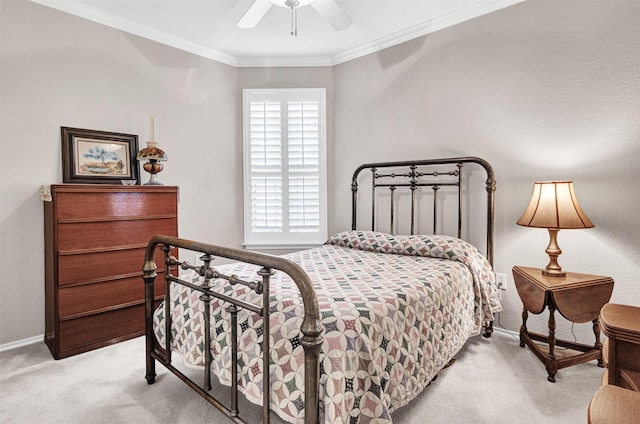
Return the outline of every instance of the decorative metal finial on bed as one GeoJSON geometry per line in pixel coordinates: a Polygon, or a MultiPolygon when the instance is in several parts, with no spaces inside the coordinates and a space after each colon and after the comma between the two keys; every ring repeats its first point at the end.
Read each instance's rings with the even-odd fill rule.
{"type": "Polygon", "coordinates": [[[494,192],[496,189],[496,182],[493,178],[489,177],[488,177],[486,181],[486,190],[489,192],[494,192]]]}

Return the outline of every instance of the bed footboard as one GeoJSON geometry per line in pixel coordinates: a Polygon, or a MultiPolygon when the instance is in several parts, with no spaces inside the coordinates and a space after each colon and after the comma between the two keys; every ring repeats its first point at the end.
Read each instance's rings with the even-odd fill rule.
{"type": "MultiPolygon", "coordinates": [[[[146,379],[149,385],[155,382],[155,361],[158,361],[224,414],[236,422],[246,422],[239,417],[237,373],[232,371],[231,406],[224,406],[211,392],[211,352],[206,348],[203,384],[199,385],[173,366],[171,350],[172,341],[170,305],[170,286],[172,282],[187,286],[201,293],[200,299],[204,302],[205,345],[210,346],[210,328],[209,305],[212,298],[216,297],[228,303],[231,316],[232,344],[237,342],[237,324],[234,320],[240,308],[248,309],[262,316],[265,336],[269,334],[269,280],[274,271],[285,272],[296,285],[301,294],[304,308],[304,318],[300,330],[303,336],[301,341],[305,357],[305,424],[319,422],[319,357],[323,331],[315,289],[305,271],[295,263],[280,257],[243,250],[224,247],[173,237],[159,235],[153,237],[148,244],[143,269],[145,289],[146,379]],[[165,283],[165,297],[166,349],[158,344],[154,335],[153,318],[155,307],[154,282],[157,276],[154,255],[157,247],[164,251],[165,283]],[[256,265],[262,267],[258,273],[262,281],[246,281],[219,273],[210,265],[215,257],[224,258],[256,265]],[[243,284],[262,296],[262,305],[256,305],[232,298],[211,290],[210,281],[224,279],[230,284],[243,284]],[[169,253],[174,247],[201,253],[203,265],[195,266],[178,260],[169,253]],[[194,269],[204,280],[200,286],[171,275],[170,267],[186,269],[194,269]]],[[[263,422],[268,424],[270,407],[269,372],[263,372],[263,422]]],[[[263,348],[263,370],[269,370],[269,337],[265,337],[263,348]]],[[[237,365],[237,349],[235,344],[232,348],[232,363],[237,365]]]]}

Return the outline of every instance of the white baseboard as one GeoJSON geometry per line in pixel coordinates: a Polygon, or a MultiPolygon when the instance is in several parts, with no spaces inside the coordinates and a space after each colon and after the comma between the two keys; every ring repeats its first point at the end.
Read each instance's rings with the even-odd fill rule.
{"type": "Polygon", "coordinates": [[[13,349],[43,341],[44,339],[44,334],[12,342],[0,345],[0,352],[2,352],[13,349]]]}

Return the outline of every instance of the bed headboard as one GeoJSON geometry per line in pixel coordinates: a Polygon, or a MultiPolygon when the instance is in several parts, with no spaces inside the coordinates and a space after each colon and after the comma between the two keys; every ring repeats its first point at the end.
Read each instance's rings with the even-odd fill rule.
{"type": "Polygon", "coordinates": [[[463,222],[471,223],[466,211],[471,208],[470,202],[476,202],[478,189],[472,182],[471,174],[462,171],[466,164],[475,164],[471,168],[484,170],[486,175],[483,186],[486,191],[486,257],[493,266],[494,195],[496,187],[495,177],[493,169],[487,161],[476,157],[460,157],[409,161],[369,163],[359,166],[354,173],[351,184],[352,192],[352,230],[358,229],[358,199],[359,181],[367,178],[371,179],[371,230],[376,231],[381,225],[383,220],[388,222],[388,233],[396,233],[399,221],[406,223],[407,221],[397,219],[398,211],[406,208],[408,212],[408,232],[414,235],[421,222],[420,232],[424,232],[424,220],[420,219],[430,214],[431,234],[441,234],[446,222],[450,215],[444,212],[444,202],[448,205],[457,204],[457,238],[463,238],[463,222]],[[427,200],[431,200],[432,207],[425,210],[421,206],[427,200]],[[363,170],[370,170],[370,175],[360,175],[363,170]],[[388,208],[380,208],[379,203],[388,203],[388,208]],[[424,188],[430,188],[431,192],[425,192],[424,188]]]}

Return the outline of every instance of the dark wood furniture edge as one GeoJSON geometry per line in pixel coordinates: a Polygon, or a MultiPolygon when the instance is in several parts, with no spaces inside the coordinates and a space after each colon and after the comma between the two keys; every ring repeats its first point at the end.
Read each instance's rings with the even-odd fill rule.
{"type": "Polygon", "coordinates": [[[513,266],[514,273],[517,268],[519,274],[524,278],[525,278],[531,283],[542,289],[553,286],[546,286],[541,284],[534,276],[534,274],[540,274],[540,276],[546,280],[552,281],[557,278],[557,282],[566,282],[566,279],[576,279],[578,278],[582,281],[570,283],[570,286],[563,288],[555,289],[554,291],[572,290],[573,289],[592,285],[596,283],[606,283],[612,281],[611,277],[571,272],[567,272],[567,277],[549,277],[542,274],[540,268],[520,266],[513,266]]]}
{"type": "Polygon", "coordinates": [[[617,339],[635,343],[640,345],[640,307],[636,307],[611,303],[607,303],[601,310],[600,317],[603,333],[609,337],[613,336],[617,339]]]}
{"type": "Polygon", "coordinates": [[[49,187],[55,187],[60,192],[72,191],[75,192],[125,192],[130,191],[134,192],[136,191],[155,192],[153,191],[163,192],[172,191],[179,192],[179,186],[161,185],[129,185],[107,184],[84,184],[62,183],[57,183],[55,184],[50,184],[49,187]]]}
{"type": "Polygon", "coordinates": [[[638,347],[634,350],[640,351],[640,307],[610,303],[608,303],[601,309],[600,318],[603,333],[608,337],[603,354],[607,366],[607,370],[602,382],[613,385],[619,385],[635,391],[640,391],[640,369],[628,369],[629,354],[625,354],[627,364],[618,365],[618,354],[623,353],[620,349],[633,349],[633,345],[638,347]]]}
{"type": "Polygon", "coordinates": [[[591,400],[587,410],[587,424],[637,424],[640,413],[640,392],[636,392],[612,385],[602,385],[596,392],[591,400]]]}
{"type": "Polygon", "coordinates": [[[124,335],[99,342],[85,345],[72,349],[62,351],[52,346],[53,341],[49,339],[45,338],[45,342],[51,351],[53,357],[57,360],[69,357],[92,350],[112,345],[144,335],[144,330],[138,331],[124,335]]]}

